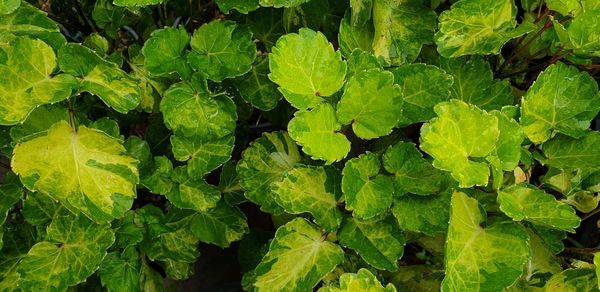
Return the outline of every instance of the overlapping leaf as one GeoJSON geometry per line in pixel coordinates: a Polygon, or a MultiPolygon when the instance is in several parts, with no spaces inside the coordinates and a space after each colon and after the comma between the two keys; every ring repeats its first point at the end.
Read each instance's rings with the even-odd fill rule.
{"type": "Polygon", "coordinates": [[[320,292],[368,292],[395,292],[396,290],[395,286],[390,283],[384,287],[373,274],[366,269],[362,268],[356,273],[346,273],[340,276],[340,281],[339,288],[331,285],[329,286],[323,287],[318,290],[320,292]]]}
{"type": "Polygon", "coordinates": [[[157,75],[161,75],[178,72],[180,76],[186,79],[190,77],[191,71],[184,54],[185,50],[189,44],[190,38],[184,27],[180,26],[179,29],[175,28],[167,28],[153,31],[150,38],[144,44],[142,51],[144,55],[144,67],[150,74],[157,75]]]}
{"type": "Polygon", "coordinates": [[[249,232],[246,216],[236,207],[228,205],[225,201],[221,200],[216,207],[206,211],[200,212],[194,216],[190,224],[190,228],[192,232],[199,240],[203,242],[217,245],[224,248],[228,247],[233,242],[241,240],[244,235],[249,232]]]}
{"type": "Polygon", "coordinates": [[[342,194],[341,189],[341,176],[338,170],[332,167],[317,167],[299,166],[286,173],[282,180],[273,183],[272,192],[275,196],[275,200],[287,213],[292,214],[311,213],[315,219],[315,222],[327,230],[336,230],[340,224],[342,219],[342,212],[337,208],[337,204],[342,194]]]}
{"type": "Polygon", "coordinates": [[[448,227],[451,194],[448,191],[439,195],[424,197],[408,194],[395,199],[393,204],[392,211],[401,229],[413,232],[419,232],[430,236],[447,231],[448,227]]]}

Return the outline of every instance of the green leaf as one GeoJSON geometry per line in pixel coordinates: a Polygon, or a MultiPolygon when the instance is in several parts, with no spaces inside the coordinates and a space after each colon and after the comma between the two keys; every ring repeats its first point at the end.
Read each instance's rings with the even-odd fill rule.
{"type": "Polygon", "coordinates": [[[120,113],[125,113],[136,108],[140,102],[141,98],[141,91],[138,80],[121,70],[116,64],[104,59],[93,50],[78,44],[70,43],[63,46],[59,52],[59,66],[65,72],[78,77],[79,81],[79,91],[84,91],[96,95],[107,105],[120,113]]]}
{"type": "Polygon", "coordinates": [[[560,273],[553,275],[546,283],[544,287],[546,291],[586,292],[598,291],[597,287],[598,283],[596,277],[594,269],[588,268],[582,268],[578,269],[568,269],[560,273]]]}
{"type": "Polygon", "coordinates": [[[590,131],[579,139],[577,139],[562,135],[557,136],[546,143],[544,143],[542,148],[546,159],[543,160],[544,163],[550,166],[563,169],[582,168],[591,168],[596,169],[600,168],[600,149],[597,147],[600,142],[600,132],[596,131],[590,131]]]}
{"type": "MultiPolygon", "coordinates": [[[[51,46],[54,50],[56,52],[67,42],[64,35],[62,34],[55,21],[47,17],[46,13],[38,9],[25,1],[19,1],[21,6],[12,13],[4,15],[0,14],[0,39],[11,39],[15,36],[26,36],[35,39],[39,39],[51,46]]],[[[15,0],[7,0],[10,1],[17,1],[15,0]]]]}
{"type": "Polygon", "coordinates": [[[291,7],[295,7],[300,5],[309,1],[310,0],[259,0],[260,5],[264,7],[273,7],[277,8],[286,7],[286,8],[291,7]]]}
{"type": "Polygon", "coordinates": [[[373,51],[372,44],[374,35],[374,31],[371,21],[363,26],[353,26],[351,23],[350,13],[346,13],[340,24],[338,36],[338,41],[341,54],[348,58],[356,50],[370,53],[373,51]]]}
{"type": "Polygon", "coordinates": [[[191,41],[192,52],[188,54],[188,61],[190,65],[208,79],[218,82],[228,78],[240,76],[244,74],[250,70],[256,56],[256,47],[252,40],[252,33],[247,27],[238,27],[236,23],[232,21],[227,21],[215,20],[198,28],[193,35],[191,41]]]}
{"type": "Polygon", "coordinates": [[[98,130],[80,126],[75,132],[67,122],[62,121],[55,124],[43,135],[39,135],[32,139],[17,145],[14,151],[11,165],[15,173],[19,174],[24,185],[31,190],[46,193],[66,206],[73,211],[78,210],[91,219],[98,222],[106,221],[122,216],[124,212],[130,208],[136,195],[135,187],[138,182],[137,160],[128,155],[120,141],[98,130]]]}
{"type": "Polygon", "coordinates": [[[527,261],[529,256],[528,237],[526,230],[516,223],[498,222],[484,228],[480,225],[484,222],[485,218],[481,211],[477,200],[469,197],[463,193],[456,192],[452,195],[451,204],[451,212],[445,252],[445,271],[446,275],[442,283],[442,291],[499,291],[513,284],[523,274],[523,266],[527,261]]]}
{"type": "Polygon", "coordinates": [[[272,192],[275,196],[276,201],[288,214],[295,214],[310,213],[315,218],[315,222],[324,228],[331,231],[336,230],[342,221],[342,212],[337,208],[337,204],[342,194],[341,189],[341,176],[338,170],[332,167],[321,167],[299,166],[286,173],[282,180],[272,184],[272,192]]]}
{"type": "Polygon", "coordinates": [[[301,28],[298,34],[294,33],[285,35],[278,39],[276,45],[272,50],[269,63],[270,71],[269,78],[278,85],[285,98],[295,107],[299,109],[313,108],[323,101],[323,97],[328,97],[340,90],[343,84],[346,71],[346,63],[342,60],[340,52],[335,52],[332,45],[321,32],[316,32],[307,28],[301,28]]]}
{"type": "Polygon", "coordinates": [[[356,273],[345,273],[340,276],[339,282],[339,288],[335,287],[331,285],[323,287],[318,290],[320,292],[396,292],[396,288],[393,284],[389,283],[384,287],[374,275],[367,269],[362,268],[356,273]]]}
{"type": "Polygon", "coordinates": [[[553,274],[561,272],[562,270],[559,260],[554,254],[553,250],[545,243],[542,237],[541,237],[533,231],[528,229],[529,241],[528,243],[531,255],[526,266],[526,270],[524,276],[525,280],[530,281],[535,277],[542,277],[546,274],[553,274]]]}
{"type": "Polygon", "coordinates": [[[586,72],[581,72],[575,67],[566,65],[560,62],[550,66],[541,73],[535,82],[528,90],[522,101],[521,119],[520,121],[524,132],[532,142],[539,144],[545,142],[557,133],[561,133],[576,138],[582,137],[588,129],[591,121],[597,114],[600,109],[600,95],[597,82],[586,72]]]}
{"type": "Polygon", "coordinates": [[[439,29],[435,36],[438,52],[446,58],[474,54],[484,55],[489,54],[498,54],[503,45],[511,39],[522,35],[534,29],[535,25],[525,22],[515,29],[516,23],[517,8],[512,0],[460,0],[452,5],[450,10],[443,11],[439,17],[439,29]]]}
{"type": "Polygon", "coordinates": [[[346,85],[342,96],[337,108],[337,116],[340,123],[344,125],[352,123],[353,132],[360,138],[365,139],[373,139],[390,134],[392,130],[397,124],[402,114],[402,93],[400,87],[394,83],[394,75],[390,72],[379,69],[372,69],[359,72],[350,79],[346,85]]]}
{"type": "Polygon", "coordinates": [[[3,243],[3,229],[2,227],[4,224],[9,212],[17,202],[19,202],[23,196],[23,188],[18,180],[18,178],[13,172],[9,172],[4,175],[2,183],[0,186],[0,250],[2,249],[3,243]]]}
{"type": "Polygon", "coordinates": [[[299,145],[303,146],[302,150],[314,159],[321,159],[329,163],[342,160],[347,155],[350,150],[350,143],[346,137],[340,131],[342,126],[337,120],[333,107],[329,104],[323,104],[309,111],[299,111],[294,114],[294,118],[288,123],[288,129],[290,137],[296,141],[299,145]]]}
{"type": "Polygon", "coordinates": [[[469,57],[464,57],[447,59],[443,58],[440,61],[440,68],[444,70],[455,78],[451,88],[451,98],[455,98],[477,106],[485,110],[491,110],[495,109],[500,110],[503,106],[513,104],[514,100],[511,90],[510,82],[506,81],[495,80],[489,63],[479,56],[473,56],[469,57]]]}
{"type": "Polygon", "coordinates": [[[423,45],[433,43],[433,37],[436,25],[436,13],[417,0],[374,0],[373,7],[374,38],[372,46],[376,56],[381,57],[390,65],[398,65],[415,61],[420,52],[423,45]]]}
{"type": "Polygon", "coordinates": [[[196,214],[193,218],[190,224],[191,232],[201,241],[206,243],[218,245],[223,248],[229,247],[231,243],[241,240],[249,231],[247,220],[245,215],[236,207],[231,206],[221,199],[215,208],[196,214]]]}
{"type": "Polygon", "coordinates": [[[351,26],[362,26],[366,24],[371,18],[372,9],[373,5],[373,0],[350,0],[351,14],[352,15],[351,22],[351,26]]]}
{"type": "Polygon", "coordinates": [[[277,89],[277,85],[268,78],[269,70],[269,61],[268,56],[259,56],[256,60],[252,67],[251,71],[245,74],[245,75],[234,80],[234,85],[238,90],[243,99],[248,102],[253,106],[262,110],[267,111],[274,109],[282,98],[281,94],[277,89]]]}
{"type": "Polygon", "coordinates": [[[178,167],[172,172],[171,179],[179,185],[173,187],[169,192],[165,194],[170,203],[178,207],[184,209],[190,209],[201,212],[214,208],[217,204],[221,197],[220,192],[218,188],[208,183],[199,177],[189,175],[189,171],[184,167],[178,167]]]}
{"type": "Polygon", "coordinates": [[[164,156],[154,157],[154,161],[152,169],[147,172],[142,174],[140,178],[140,183],[149,190],[153,193],[157,194],[161,194],[165,195],[171,190],[174,185],[173,181],[171,179],[171,174],[173,170],[173,166],[170,160],[164,156]]]}
{"type": "Polygon", "coordinates": [[[451,172],[452,176],[458,181],[461,187],[470,187],[474,185],[487,185],[490,171],[487,163],[476,160],[493,154],[500,133],[498,127],[498,119],[494,116],[473,106],[458,100],[437,104],[434,109],[438,116],[422,126],[421,131],[421,142],[420,147],[434,158],[433,165],[437,168],[451,172]]]}
{"type": "Polygon", "coordinates": [[[116,252],[111,252],[103,260],[98,273],[102,282],[102,284],[109,292],[116,291],[139,291],[140,287],[140,256],[134,247],[126,248],[122,253],[116,252]]]}
{"type": "Polygon", "coordinates": [[[397,271],[397,262],[402,256],[404,252],[405,239],[393,217],[388,215],[383,217],[378,217],[368,220],[361,220],[353,218],[346,218],[343,223],[341,228],[338,233],[338,237],[341,245],[353,249],[369,264],[378,269],[393,271],[397,271]]]}
{"type": "Polygon", "coordinates": [[[37,241],[37,234],[35,227],[24,222],[19,222],[10,228],[6,228],[5,232],[3,236],[4,245],[1,250],[0,255],[0,291],[14,291],[19,289],[18,284],[20,276],[17,270],[22,259],[26,257],[28,251],[37,241]]]}
{"type": "Polygon", "coordinates": [[[344,260],[344,252],[339,246],[326,240],[320,230],[303,218],[296,218],[277,229],[275,237],[271,243],[268,251],[254,271],[255,280],[253,284],[255,291],[310,291],[324,277],[344,260]]]}
{"type": "Polygon", "coordinates": [[[598,56],[600,56],[600,33],[598,32],[600,28],[600,22],[597,17],[600,12],[600,4],[595,4],[596,6],[594,10],[588,10],[574,18],[568,27],[567,30],[570,42],[564,45],[572,46],[576,54],[598,56]]]}
{"type": "Polygon", "coordinates": [[[4,50],[7,60],[0,67],[0,125],[12,125],[23,122],[35,108],[41,105],[58,102],[70,97],[72,89],[77,85],[74,78],[67,74],[52,75],[57,66],[55,54],[50,46],[40,40],[34,40],[24,37],[19,37],[4,50]]]}
{"type": "Polygon", "coordinates": [[[184,27],[180,26],[179,28],[166,28],[153,31],[150,38],[144,44],[142,51],[144,57],[144,67],[147,72],[153,75],[160,76],[176,72],[184,79],[188,79],[191,75],[191,69],[187,63],[184,53],[190,41],[190,37],[184,27]]]}
{"type": "Polygon", "coordinates": [[[106,250],[112,245],[115,239],[113,233],[108,224],[98,225],[82,216],[77,217],[67,216],[55,218],[47,229],[47,234],[44,241],[39,242],[31,248],[24,259],[19,263],[18,270],[20,276],[19,285],[21,289],[30,291],[34,290],[47,291],[53,290],[60,291],[65,290],[69,287],[82,282],[96,271],[106,254],[106,250]]]}
{"type": "Polygon", "coordinates": [[[151,5],[155,5],[163,3],[164,0],[113,0],[114,5],[118,6],[131,7],[142,7],[151,5]]]}
{"type": "Polygon", "coordinates": [[[351,80],[354,76],[363,71],[373,69],[383,69],[383,68],[378,59],[373,54],[365,52],[359,49],[355,49],[348,57],[347,63],[348,69],[346,76],[347,80],[351,80]]]}
{"type": "Polygon", "coordinates": [[[596,8],[600,7],[600,3],[596,1],[569,0],[545,0],[546,6],[550,9],[558,12],[566,16],[570,15],[577,16],[582,13],[596,8]]]}
{"type": "Polygon", "coordinates": [[[446,189],[448,187],[451,180],[446,173],[433,167],[431,163],[422,157],[422,154],[413,143],[400,142],[388,148],[383,156],[383,164],[386,171],[394,174],[394,179],[395,195],[402,195],[408,193],[423,195],[435,194],[446,189]]]}
{"type": "Polygon", "coordinates": [[[423,64],[407,64],[392,70],[395,81],[401,88],[404,103],[403,106],[403,114],[400,120],[400,125],[408,125],[426,121],[436,116],[432,108],[437,104],[450,99],[450,90],[453,83],[453,77],[435,66],[423,64]]]}
{"type": "Polygon", "coordinates": [[[522,148],[521,150],[521,145],[524,139],[524,134],[522,133],[520,125],[514,120],[509,118],[501,112],[497,111],[492,111],[491,114],[498,118],[498,128],[500,133],[496,147],[496,155],[499,159],[501,163],[501,168],[506,171],[513,171],[518,166],[521,156],[522,148]]]}
{"type": "Polygon", "coordinates": [[[259,0],[216,0],[217,5],[218,5],[220,10],[225,13],[229,13],[229,11],[234,9],[241,13],[246,14],[259,8],[259,0]]]}
{"type": "Polygon", "coordinates": [[[163,219],[160,209],[156,212],[160,212],[158,217],[152,218],[149,220],[160,233],[145,239],[139,247],[152,261],[165,261],[169,260],[190,263],[194,263],[200,254],[198,244],[198,240],[189,229],[189,225],[192,213],[185,210],[177,209],[172,209],[163,219]]]}
{"type": "Polygon", "coordinates": [[[576,228],[579,226],[581,220],[576,214],[574,209],[570,206],[562,202],[556,200],[552,195],[548,194],[541,190],[523,185],[514,185],[498,192],[498,200],[501,210],[515,221],[520,221],[524,220],[529,221],[535,224],[566,231],[574,233],[576,228]]]}
{"type": "Polygon", "coordinates": [[[445,192],[439,195],[423,197],[415,195],[407,194],[401,197],[394,199],[394,203],[392,208],[392,212],[396,219],[400,228],[403,230],[422,233],[429,236],[433,236],[437,234],[446,232],[448,229],[450,202],[451,196],[449,192],[445,192]]]}
{"type": "Polygon", "coordinates": [[[283,208],[276,203],[271,188],[272,183],[281,181],[287,172],[293,169],[299,162],[301,158],[298,148],[294,141],[284,132],[274,132],[272,133],[264,133],[263,136],[254,141],[250,145],[242,154],[242,158],[239,162],[236,168],[240,179],[240,185],[245,191],[244,195],[249,200],[261,206],[262,211],[274,214],[279,214],[283,212],[283,208]]]}
{"type": "Polygon", "coordinates": [[[362,219],[367,219],[375,216],[385,211],[391,206],[394,189],[393,181],[389,176],[380,175],[381,164],[376,154],[368,152],[350,160],[345,165],[343,170],[342,187],[346,204],[346,209],[353,212],[353,216],[362,219]]]}
{"type": "Polygon", "coordinates": [[[235,130],[237,117],[236,108],[234,102],[228,97],[224,95],[212,95],[208,90],[206,83],[199,75],[195,74],[190,83],[184,82],[177,83],[173,85],[164,93],[163,98],[160,104],[160,109],[164,116],[164,121],[167,126],[177,134],[184,136],[191,137],[197,136],[206,139],[222,138],[233,134],[235,130]]]}
{"type": "Polygon", "coordinates": [[[0,14],[8,14],[12,13],[17,9],[18,9],[21,4],[21,0],[0,0],[0,14]]]}
{"type": "Polygon", "coordinates": [[[46,225],[56,216],[64,211],[62,205],[51,197],[42,193],[29,193],[23,201],[23,213],[25,221],[33,225],[42,226],[46,225]]]}
{"type": "Polygon", "coordinates": [[[193,177],[201,177],[209,173],[217,168],[230,159],[234,146],[235,137],[232,135],[217,139],[207,139],[198,136],[189,138],[178,135],[172,135],[170,139],[174,156],[179,161],[187,161],[187,166],[188,174],[193,177]]]}
{"type": "Polygon", "coordinates": [[[144,236],[145,230],[144,226],[141,222],[139,214],[134,211],[130,210],[119,221],[113,222],[113,228],[115,231],[116,240],[113,247],[119,247],[124,249],[136,245],[142,241],[144,236]]]}
{"type": "Polygon", "coordinates": [[[598,287],[600,290],[600,253],[598,252],[597,251],[594,255],[593,262],[595,266],[595,270],[596,276],[598,283],[598,287]]]}

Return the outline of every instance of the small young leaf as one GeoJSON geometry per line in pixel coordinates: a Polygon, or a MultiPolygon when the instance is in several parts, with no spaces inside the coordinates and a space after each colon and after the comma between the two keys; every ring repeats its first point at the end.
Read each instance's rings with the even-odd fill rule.
{"type": "Polygon", "coordinates": [[[379,174],[381,167],[379,160],[376,154],[368,152],[348,161],[343,169],[342,188],[345,197],[346,209],[353,212],[353,216],[362,219],[369,219],[385,211],[391,206],[394,189],[393,181],[390,177],[379,174]]]}
{"type": "Polygon", "coordinates": [[[392,213],[396,218],[401,229],[412,232],[419,232],[432,237],[436,234],[446,232],[448,227],[451,194],[447,192],[438,195],[424,197],[408,194],[395,199],[392,209],[392,213]]]}
{"type": "Polygon", "coordinates": [[[243,99],[250,103],[253,106],[262,110],[267,111],[274,109],[282,98],[281,94],[277,89],[277,85],[272,82],[268,77],[269,69],[269,59],[266,57],[258,57],[252,67],[251,71],[233,81],[235,86],[238,90],[243,99]]]}
{"type": "Polygon", "coordinates": [[[140,256],[134,247],[126,248],[122,253],[116,252],[111,252],[103,260],[98,273],[102,282],[102,285],[109,291],[138,291],[140,288],[140,256]]]}
{"type": "Polygon", "coordinates": [[[187,63],[184,53],[190,41],[190,37],[184,27],[180,25],[179,29],[175,28],[167,28],[153,31],[150,38],[145,42],[142,50],[144,57],[144,67],[150,74],[158,76],[176,72],[184,79],[188,79],[191,75],[191,69],[187,63]]]}
{"type": "Polygon", "coordinates": [[[341,125],[337,120],[333,107],[328,104],[322,104],[312,110],[308,111],[299,111],[294,114],[294,118],[288,123],[288,129],[290,137],[303,147],[302,149],[306,154],[311,155],[313,159],[321,159],[329,163],[342,160],[346,156],[350,150],[350,143],[344,134],[337,132],[341,130],[341,125]]]}
{"type": "Polygon", "coordinates": [[[236,207],[231,206],[221,199],[215,208],[196,214],[190,223],[190,227],[191,231],[199,240],[203,242],[217,245],[223,248],[229,247],[231,243],[241,240],[245,234],[249,232],[246,216],[236,207]]]}
{"type": "Polygon", "coordinates": [[[172,172],[171,179],[179,185],[173,187],[165,196],[167,197],[172,204],[179,208],[186,209],[191,209],[200,212],[206,211],[217,206],[217,204],[221,197],[219,189],[196,176],[190,176],[187,167],[178,167],[172,172]]]}
{"type": "Polygon", "coordinates": [[[233,150],[235,137],[232,135],[217,139],[207,139],[197,136],[189,138],[178,135],[174,135],[170,138],[174,157],[179,161],[187,161],[187,166],[188,174],[192,177],[201,177],[209,173],[217,168],[230,159],[233,150]]]}

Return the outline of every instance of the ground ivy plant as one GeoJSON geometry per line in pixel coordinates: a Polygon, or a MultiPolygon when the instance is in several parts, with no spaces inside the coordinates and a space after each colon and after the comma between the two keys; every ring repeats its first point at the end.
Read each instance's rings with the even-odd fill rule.
{"type": "Polygon", "coordinates": [[[0,291],[324,291],[598,291],[600,280],[600,195],[600,91],[600,0],[68,0],[64,1],[0,0],[0,291]]]}

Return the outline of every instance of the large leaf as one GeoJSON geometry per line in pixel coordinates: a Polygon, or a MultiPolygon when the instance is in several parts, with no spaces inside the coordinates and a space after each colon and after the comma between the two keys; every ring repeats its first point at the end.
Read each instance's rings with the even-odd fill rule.
{"type": "Polygon", "coordinates": [[[420,64],[408,64],[397,68],[392,71],[394,75],[395,83],[399,85],[402,91],[403,105],[403,114],[400,120],[400,125],[408,125],[429,120],[435,116],[433,108],[436,104],[450,99],[450,90],[453,83],[453,78],[442,70],[432,65],[420,64]]]}
{"type": "Polygon", "coordinates": [[[523,266],[529,257],[528,236],[524,228],[514,223],[499,222],[486,227],[481,227],[485,219],[476,200],[458,192],[452,195],[451,204],[451,213],[445,251],[445,269],[446,275],[442,283],[442,291],[499,291],[513,284],[523,273],[523,266]]]}
{"type": "Polygon", "coordinates": [[[392,213],[396,218],[401,229],[413,232],[419,232],[432,237],[436,234],[446,232],[448,228],[448,223],[450,215],[450,201],[451,197],[449,191],[439,195],[423,197],[409,194],[403,196],[395,199],[392,209],[392,213]]]}
{"type": "Polygon", "coordinates": [[[375,55],[384,59],[386,63],[394,65],[409,63],[415,61],[421,50],[422,45],[433,43],[433,37],[436,25],[436,14],[428,7],[418,0],[374,0],[373,7],[373,21],[375,30],[374,33],[375,37],[372,44],[375,55]]]}
{"type": "Polygon", "coordinates": [[[594,269],[588,268],[581,268],[579,269],[568,269],[560,273],[553,275],[546,283],[544,287],[546,292],[547,291],[581,292],[583,291],[587,292],[598,291],[598,281],[595,274],[594,269]]]}
{"type": "Polygon", "coordinates": [[[340,24],[338,36],[338,40],[340,51],[345,57],[350,58],[349,56],[356,50],[364,52],[372,52],[373,50],[372,46],[374,30],[370,22],[362,26],[354,26],[350,23],[351,21],[349,13],[346,13],[340,24]]]}
{"type": "Polygon", "coordinates": [[[356,273],[345,273],[340,276],[339,283],[339,288],[332,286],[332,285],[320,288],[318,291],[321,292],[396,292],[396,288],[393,284],[389,283],[384,287],[374,275],[367,269],[362,268],[356,273]]]}
{"type": "Polygon", "coordinates": [[[396,195],[402,195],[406,193],[411,193],[421,195],[428,195],[437,193],[447,188],[451,179],[446,173],[433,167],[431,163],[423,157],[422,153],[418,150],[414,144],[405,142],[400,142],[388,148],[383,156],[383,164],[386,170],[394,175],[394,183],[396,195]]]}
{"type": "Polygon", "coordinates": [[[0,14],[9,14],[13,12],[17,9],[18,9],[21,4],[21,0],[1,0],[0,3],[0,14]]]}
{"type": "Polygon", "coordinates": [[[191,71],[184,54],[185,50],[189,44],[190,38],[184,27],[180,25],[179,29],[175,28],[167,28],[153,31],[150,38],[144,44],[142,51],[144,55],[144,67],[150,74],[157,75],[163,75],[176,72],[181,76],[186,79],[190,77],[191,71]]]}
{"type": "Polygon", "coordinates": [[[235,137],[232,135],[217,139],[208,139],[198,136],[188,138],[180,135],[172,135],[170,139],[174,156],[179,161],[187,161],[188,165],[187,169],[190,176],[197,177],[201,177],[209,173],[217,168],[230,159],[233,150],[235,137]]]}
{"type": "Polygon", "coordinates": [[[38,9],[25,1],[18,1],[21,3],[18,9],[12,13],[4,15],[0,15],[0,39],[10,39],[14,36],[27,36],[34,39],[39,39],[50,45],[55,51],[58,51],[62,45],[66,43],[65,36],[62,34],[55,21],[47,17],[46,13],[38,9]]]}
{"type": "Polygon", "coordinates": [[[476,158],[484,158],[490,155],[494,150],[500,133],[498,129],[498,119],[494,116],[475,107],[458,100],[437,104],[434,109],[438,116],[421,128],[421,149],[430,154],[434,158],[433,165],[437,168],[450,171],[452,175],[459,183],[461,187],[469,187],[475,185],[487,185],[490,171],[486,163],[474,160],[476,158]]]}
{"type": "Polygon", "coordinates": [[[534,26],[529,23],[525,23],[515,29],[516,23],[517,8],[512,0],[460,0],[452,5],[450,10],[444,11],[439,18],[440,23],[439,30],[435,35],[438,52],[445,57],[457,57],[472,54],[498,54],[503,45],[511,39],[524,34],[532,30],[534,26]]]}
{"type": "MultiPolygon", "coordinates": [[[[573,49],[575,54],[582,55],[600,56],[600,35],[599,31],[600,27],[600,22],[597,16],[600,11],[600,4],[595,3],[595,9],[586,11],[574,18],[570,24],[566,29],[567,37],[563,37],[560,33],[559,38],[563,43],[562,45],[570,49],[573,49]]],[[[559,23],[555,23],[555,28],[560,27],[556,30],[562,30],[559,23]]]]}
{"type": "Polygon", "coordinates": [[[302,218],[297,218],[280,227],[277,231],[268,251],[254,271],[255,279],[253,285],[257,291],[310,291],[324,277],[343,261],[344,253],[339,246],[326,240],[320,230],[302,218]]]}
{"type": "Polygon", "coordinates": [[[225,201],[221,200],[216,207],[206,211],[200,212],[194,216],[190,224],[190,228],[193,234],[201,241],[206,243],[215,244],[226,249],[233,242],[241,240],[245,234],[249,232],[246,216],[238,208],[228,205],[225,201]]]}
{"type": "Polygon", "coordinates": [[[553,196],[535,188],[521,185],[515,185],[498,192],[498,201],[500,205],[500,209],[507,215],[516,221],[526,220],[535,224],[566,231],[575,232],[575,228],[578,227],[581,220],[576,214],[574,209],[570,206],[562,202],[556,200],[553,196]]]}
{"type": "Polygon", "coordinates": [[[237,117],[236,108],[234,102],[228,97],[224,95],[214,95],[209,92],[206,83],[199,75],[195,74],[190,83],[184,82],[177,83],[173,85],[166,91],[160,104],[160,109],[164,116],[164,121],[167,126],[177,134],[189,137],[198,137],[202,139],[207,139],[222,138],[233,134],[235,130],[237,117]]]}
{"type": "Polygon", "coordinates": [[[393,181],[390,177],[380,174],[381,165],[376,154],[368,152],[348,161],[343,169],[342,188],[345,197],[346,209],[353,212],[353,216],[362,219],[367,219],[375,216],[385,211],[391,206],[394,189],[393,181]]]}
{"type": "Polygon", "coordinates": [[[288,123],[288,129],[290,137],[296,141],[299,145],[303,146],[302,150],[314,159],[321,159],[330,163],[341,160],[347,155],[350,150],[350,143],[346,137],[340,131],[342,126],[337,120],[333,107],[329,104],[322,104],[317,107],[309,111],[299,111],[294,114],[294,118],[288,123]]]}
{"type": "Polygon", "coordinates": [[[557,136],[546,143],[543,144],[543,152],[546,157],[543,161],[546,164],[553,167],[565,169],[578,168],[591,168],[596,169],[600,168],[600,150],[598,146],[600,142],[600,132],[596,131],[591,131],[584,135],[581,139],[577,139],[562,135],[557,136]]]}
{"type": "Polygon", "coordinates": [[[446,59],[442,57],[440,67],[453,77],[454,81],[451,88],[451,98],[456,98],[477,106],[485,110],[491,110],[495,109],[500,110],[503,106],[513,104],[514,98],[512,94],[511,87],[508,81],[493,80],[493,73],[488,62],[486,62],[482,57],[477,56],[465,57],[446,59]]]}
{"type": "Polygon", "coordinates": [[[18,271],[20,275],[19,283],[20,289],[31,291],[35,290],[44,291],[54,290],[61,291],[65,290],[70,286],[83,282],[88,277],[97,270],[105,255],[107,250],[115,240],[113,232],[108,224],[97,225],[84,217],[63,216],[55,218],[47,229],[47,235],[44,241],[39,242],[32,247],[18,266],[18,271]]]}
{"type": "Polygon", "coordinates": [[[299,166],[289,171],[288,171],[281,181],[273,183],[272,191],[275,196],[276,201],[288,214],[299,214],[307,212],[313,215],[316,223],[328,230],[336,230],[340,224],[342,219],[342,212],[337,208],[337,204],[342,194],[341,189],[341,176],[338,170],[332,167],[319,167],[299,166]]]}
{"type": "Polygon", "coordinates": [[[522,101],[521,119],[520,121],[524,132],[533,143],[541,143],[546,141],[557,133],[561,133],[576,138],[582,137],[590,126],[590,122],[597,114],[600,109],[600,95],[597,82],[586,72],[581,72],[575,67],[566,65],[560,62],[550,66],[541,73],[535,82],[528,90],[522,101]]]}
{"type": "Polygon", "coordinates": [[[268,78],[269,68],[269,58],[265,56],[263,57],[258,57],[252,67],[251,71],[244,75],[234,80],[234,85],[238,90],[243,99],[250,103],[253,106],[262,110],[269,111],[276,107],[282,97],[281,93],[277,89],[277,85],[268,78]]]}
{"type": "Polygon", "coordinates": [[[567,15],[577,16],[583,12],[592,10],[596,8],[600,7],[600,2],[595,1],[577,0],[545,0],[545,3],[549,9],[556,11],[566,16],[567,15]]]}
{"type": "Polygon", "coordinates": [[[58,102],[70,97],[72,89],[76,87],[77,82],[73,77],[67,74],[52,75],[57,66],[55,54],[50,46],[40,40],[33,40],[26,37],[19,37],[5,49],[6,61],[0,65],[0,125],[11,125],[23,122],[34,109],[40,105],[58,102]]]}
{"type": "Polygon", "coordinates": [[[397,262],[402,256],[404,252],[405,239],[393,217],[388,215],[367,220],[362,220],[346,217],[338,234],[339,240],[341,245],[355,250],[364,260],[375,268],[396,271],[398,267],[397,262]]]}
{"type": "Polygon", "coordinates": [[[50,127],[48,131],[16,146],[14,152],[11,165],[15,173],[19,174],[24,185],[31,190],[45,193],[64,204],[73,211],[77,210],[83,213],[91,219],[99,222],[106,221],[119,217],[130,208],[136,193],[135,189],[138,181],[137,161],[129,155],[119,141],[98,130],[81,126],[76,131],[70,127],[67,122],[61,121],[50,127]]]}
{"type": "Polygon", "coordinates": [[[340,90],[343,84],[346,71],[346,63],[342,60],[340,52],[335,52],[332,45],[321,32],[316,32],[306,28],[301,28],[298,34],[294,33],[288,34],[279,38],[270,56],[269,64],[270,70],[269,78],[278,85],[285,98],[295,107],[299,109],[313,108],[323,101],[323,97],[328,97],[340,90]]]}
{"type": "Polygon", "coordinates": [[[121,70],[116,64],[106,60],[92,50],[79,44],[70,43],[63,46],[59,52],[59,66],[65,72],[73,75],[79,77],[79,90],[88,92],[97,96],[106,104],[121,113],[125,113],[137,107],[141,99],[141,90],[138,80],[121,70]]]}
{"type": "Polygon", "coordinates": [[[392,130],[397,124],[402,114],[402,93],[400,87],[394,83],[394,75],[390,72],[379,69],[372,69],[359,72],[350,79],[346,85],[342,96],[337,108],[337,116],[340,123],[346,125],[352,123],[352,127],[355,134],[362,139],[373,139],[390,134],[392,130]]]}
{"type": "Polygon", "coordinates": [[[239,175],[241,187],[245,190],[244,194],[246,198],[255,203],[260,205],[262,211],[276,214],[283,213],[283,210],[275,201],[274,195],[271,190],[271,184],[282,180],[284,175],[296,165],[301,158],[298,147],[292,139],[284,132],[274,132],[272,133],[266,133],[260,138],[251,143],[249,147],[242,153],[242,158],[237,166],[237,171],[239,175]]]}
{"type": "Polygon", "coordinates": [[[188,61],[193,68],[198,71],[207,78],[214,81],[221,81],[225,79],[240,76],[249,71],[256,56],[256,47],[252,40],[252,33],[247,27],[238,27],[235,22],[216,20],[202,26],[195,31],[190,42],[193,51],[188,56],[188,61]]]}

